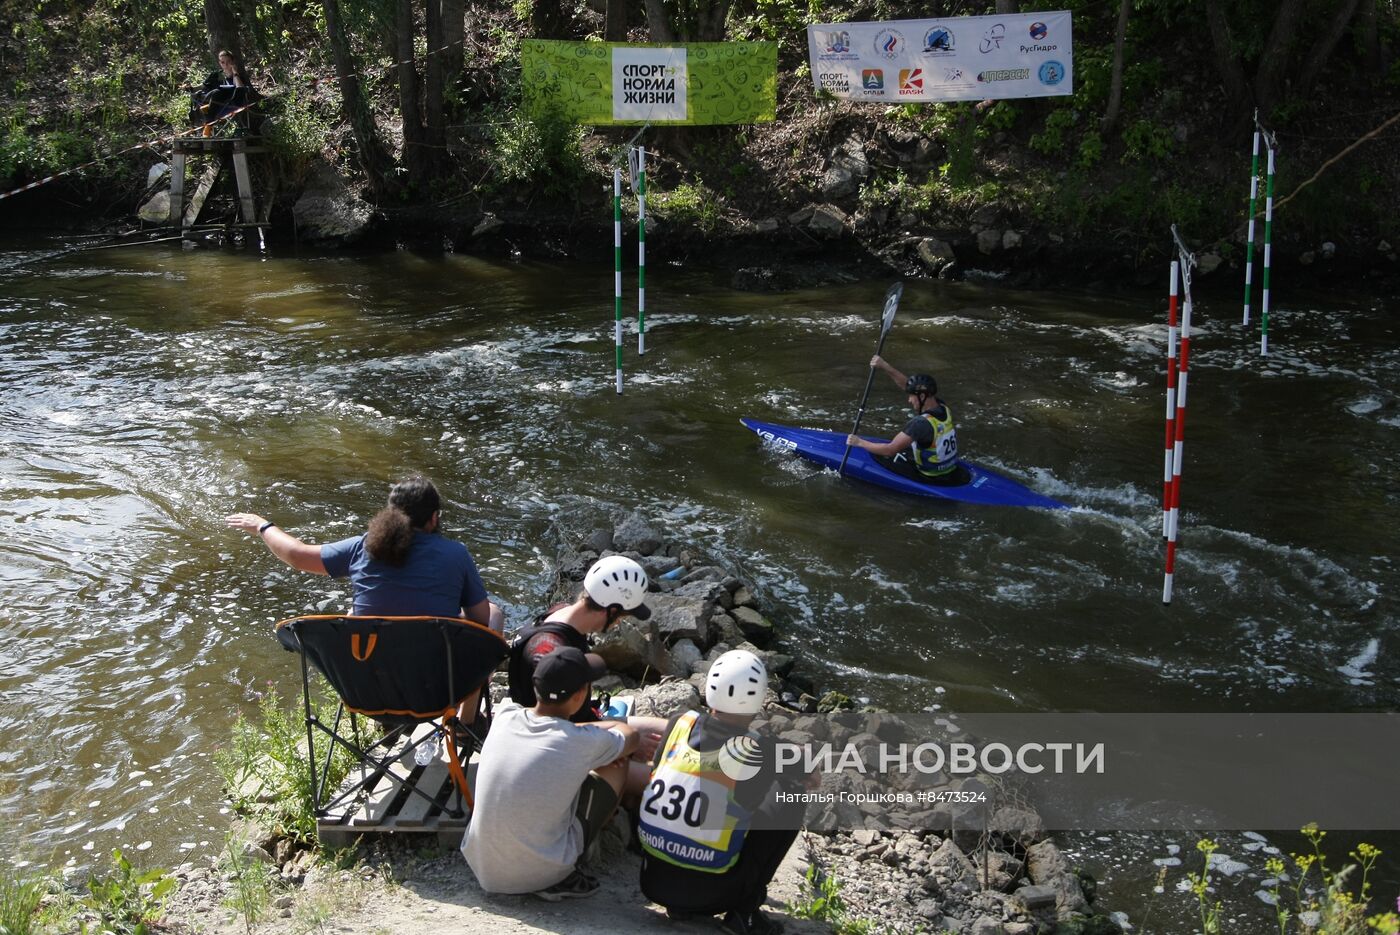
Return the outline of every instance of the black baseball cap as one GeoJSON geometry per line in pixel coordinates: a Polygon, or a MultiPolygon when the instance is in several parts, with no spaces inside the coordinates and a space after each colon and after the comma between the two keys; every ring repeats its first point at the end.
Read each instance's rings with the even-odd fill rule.
{"type": "Polygon", "coordinates": [[[540,699],[550,702],[561,702],[586,685],[606,675],[607,669],[601,657],[591,653],[586,654],[573,647],[562,647],[548,654],[536,664],[533,675],[533,684],[540,699]]]}

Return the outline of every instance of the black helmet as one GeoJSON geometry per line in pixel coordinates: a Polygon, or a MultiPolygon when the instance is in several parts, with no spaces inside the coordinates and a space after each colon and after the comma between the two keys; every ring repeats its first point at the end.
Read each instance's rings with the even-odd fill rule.
{"type": "Polygon", "coordinates": [[[936,396],[937,392],[937,384],[933,376],[926,374],[914,374],[907,378],[905,385],[906,394],[923,397],[936,396]]]}

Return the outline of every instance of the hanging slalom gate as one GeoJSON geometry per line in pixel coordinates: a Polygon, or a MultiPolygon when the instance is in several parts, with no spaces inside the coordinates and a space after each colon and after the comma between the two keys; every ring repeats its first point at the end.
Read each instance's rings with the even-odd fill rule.
{"type": "Polygon", "coordinates": [[[1271,248],[1274,180],[1278,145],[1276,136],[1258,123],[1256,116],[1252,147],[1250,189],[1245,265],[1244,295],[1242,324],[1247,327],[1251,322],[1251,309],[1256,211],[1259,183],[1259,166],[1260,140],[1264,141],[1267,152],[1263,237],[1260,328],[1260,355],[1268,355],[1268,332],[1270,301],[1271,248]]]}
{"type": "Polygon", "coordinates": [[[1178,261],[1173,260],[1170,265],[1167,344],[1167,378],[1163,488],[1163,521],[1162,534],[1164,541],[1170,535],[1171,494],[1172,490],[1175,417],[1177,386],[1177,360],[1176,356],[1177,334],[1178,272],[1178,261]]]}
{"type": "MultiPolygon", "coordinates": [[[[1180,496],[1189,367],[1190,333],[1193,304],[1191,290],[1191,271],[1196,263],[1195,256],[1187,248],[1173,225],[1172,232],[1178,252],[1182,295],[1179,347],[1174,413],[1172,413],[1172,391],[1169,384],[1168,396],[1173,436],[1170,452],[1171,472],[1166,523],[1167,546],[1162,600],[1164,604],[1170,604],[1172,599],[1180,512],[1180,496]]],[[[1172,358],[1171,346],[1176,338],[1175,328],[1169,325],[1169,369],[1172,358]]],[[[1172,262],[1172,289],[1174,294],[1176,285],[1178,262],[1172,262]]]]}
{"type": "MultiPolygon", "coordinates": [[[[629,147],[627,157],[630,183],[637,199],[638,215],[638,354],[645,355],[645,271],[646,255],[645,246],[646,190],[645,167],[645,149],[641,147],[629,147]]],[[[620,395],[623,391],[622,241],[622,223],[621,202],[622,192],[621,169],[615,166],[613,182],[614,276],[614,316],[615,384],[616,393],[620,395]]]]}

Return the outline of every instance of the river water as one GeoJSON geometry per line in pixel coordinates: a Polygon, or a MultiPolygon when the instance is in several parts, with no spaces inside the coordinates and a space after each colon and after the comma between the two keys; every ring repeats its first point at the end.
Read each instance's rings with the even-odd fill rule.
{"type": "MultiPolygon", "coordinates": [[[[1161,605],[1164,298],[1010,291],[991,285],[909,282],[885,354],[904,371],[932,370],[958,418],[961,451],[1075,506],[1068,512],[963,507],[864,488],[761,447],[739,416],[847,430],[864,383],[886,280],[764,296],[728,290],[728,271],[664,266],[651,270],[646,356],[629,326],[626,393],[613,392],[611,271],[605,267],[394,254],[275,257],[159,246],[49,256],[31,243],[0,252],[0,735],[0,841],[13,859],[82,868],[117,844],[167,865],[220,848],[224,824],[211,754],[266,682],[293,696],[298,665],[269,635],[273,620],[347,604],[344,585],[291,572],[221,520],[230,511],[259,511],[313,542],[357,533],[399,473],[422,470],[445,492],[444,527],[470,542],[489,588],[518,624],[540,609],[557,543],[608,516],[638,509],[673,537],[698,543],[752,576],[805,670],[895,710],[1393,710],[1400,693],[1395,590],[1400,539],[1400,394],[1395,309],[1363,293],[1293,297],[1277,282],[1270,357],[1239,329],[1238,286],[1200,297],[1196,310],[1176,601],[1161,605]]],[[[902,394],[880,376],[864,429],[889,435],[904,421],[902,394]]]]}

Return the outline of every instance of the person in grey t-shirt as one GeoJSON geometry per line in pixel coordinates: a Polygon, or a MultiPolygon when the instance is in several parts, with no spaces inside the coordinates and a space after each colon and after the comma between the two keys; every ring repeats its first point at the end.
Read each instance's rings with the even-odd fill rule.
{"type": "Polygon", "coordinates": [[[605,826],[620,800],[628,772],[626,758],[638,747],[638,733],[623,723],[607,721],[576,725],[568,720],[590,696],[593,681],[607,672],[601,661],[570,647],[557,650],[537,662],[533,679],[538,701],[532,709],[506,702],[497,711],[481,753],[475,791],[475,806],[461,850],[484,890],[497,893],[533,893],[550,901],[590,895],[598,888],[598,882],[575,868],[587,845],[605,826]]]}

